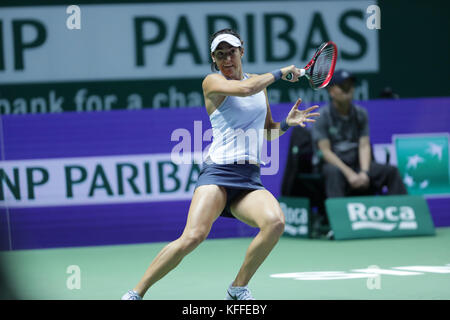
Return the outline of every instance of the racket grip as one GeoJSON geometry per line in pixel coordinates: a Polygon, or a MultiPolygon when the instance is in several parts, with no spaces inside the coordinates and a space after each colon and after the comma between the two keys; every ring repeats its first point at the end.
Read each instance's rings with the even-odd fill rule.
{"type": "MultiPolygon", "coordinates": [[[[293,78],[293,73],[291,72],[287,74],[286,77],[287,80],[292,80],[293,78]]],[[[301,77],[305,75],[306,71],[305,69],[300,69],[300,76],[298,77],[301,77]]]]}

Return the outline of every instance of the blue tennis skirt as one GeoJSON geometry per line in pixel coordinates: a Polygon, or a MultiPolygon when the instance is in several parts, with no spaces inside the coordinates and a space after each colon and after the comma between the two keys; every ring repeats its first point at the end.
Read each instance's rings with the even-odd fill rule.
{"type": "Polygon", "coordinates": [[[260,178],[260,167],[257,165],[248,163],[242,164],[219,164],[207,162],[204,162],[197,181],[195,188],[204,185],[216,185],[224,187],[227,193],[227,198],[226,205],[221,215],[222,217],[236,218],[231,214],[230,206],[239,196],[251,190],[265,189],[260,178]]]}

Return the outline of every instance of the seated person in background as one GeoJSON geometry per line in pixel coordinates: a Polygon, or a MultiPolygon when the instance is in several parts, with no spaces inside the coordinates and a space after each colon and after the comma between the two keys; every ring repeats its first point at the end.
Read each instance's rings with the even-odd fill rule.
{"type": "Polygon", "coordinates": [[[379,193],[386,186],[390,195],[399,194],[408,194],[397,168],[391,165],[375,163],[372,159],[372,154],[369,133],[368,115],[365,109],[353,103],[354,84],[356,80],[354,76],[347,71],[339,70],[334,75],[328,87],[330,98],[330,105],[322,107],[320,111],[321,115],[312,128],[313,146],[321,151],[323,158],[322,172],[324,177],[326,197],[339,197],[379,193]]]}

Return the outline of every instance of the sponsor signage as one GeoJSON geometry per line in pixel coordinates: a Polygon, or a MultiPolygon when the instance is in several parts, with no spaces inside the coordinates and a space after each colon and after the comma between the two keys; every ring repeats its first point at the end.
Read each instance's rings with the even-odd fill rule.
{"type": "Polygon", "coordinates": [[[407,187],[410,194],[421,194],[429,196],[438,195],[450,195],[450,168],[449,145],[449,133],[431,133],[429,134],[416,134],[394,135],[393,137],[397,158],[397,164],[403,178],[404,183],[407,187]]]}
{"type": "Polygon", "coordinates": [[[290,197],[280,197],[279,200],[281,208],[285,216],[285,226],[284,235],[298,237],[306,238],[310,236],[310,206],[308,198],[290,197]]]}
{"type": "MultiPolygon", "coordinates": [[[[291,64],[301,66],[306,64],[322,41],[332,40],[339,45],[338,68],[345,68],[353,72],[369,74],[379,72],[379,46],[378,31],[367,28],[367,8],[377,1],[263,1],[256,4],[252,1],[216,2],[162,2],[111,4],[79,4],[79,28],[68,28],[73,20],[64,5],[4,7],[0,10],[0,109],[0,114],[11,114],[105,111],[122,109],[198,107],[204,105],[200,81],[210,72],[209,35],[227,26],[238,30],[244,41],[244,72],[262,73],[291,64]]],[[[294,101],[300,96],[304,101],[328,101],[328,94],[310,89],[305,79],[296,84],[278,83],[269,88],[270,103],[294,101]]],[[[369,82],[364,78],[356,89],[356,98],[363,100],[369,99],[369,82]]]]}
{"type": "Polygon", "coordinates": [[[166,154],[130,155],[94,157],[4,161],[0,167],[0,205],[11,208],[20,207],[65,206],[87,204],[104,204],[144,202],[190,200],[201,168],[201,153],[198,160],[189,164],[171,162],[171,153],[166,154]]]}
{"type": "Polygon", "coordinates": [[[225,27],[232,27],[239,31],[244,41],[246,68],[248,72],[262,72],[291,63],[306,64],[320,43],[331,39],[340,45],[340,67],[356,72],[378,72],[378,34],[366,26],[366,9],[375,1],[323,1],[319,6],[313,1],[276,1],[256,3],[248,1],[229,3],[218,2],[168,3],[161,2],[141,4],[80,5],[81,29],[69,29],[66,24],[67,17],[66,6],[4,7],[0,14],[3,35],[1,73],[0,83],[10,83],[112,79],[156,79],[202,77],[209,72],[210,59],[209,50],[209,36],[216,31],[225,27]]]}
{"type": "Polygon", "coordinates": [[[326,200],[326,208],[328,217],[336,240],[347,239],[381,237],[391,237],[421,235],[435,235],[434,227],[427,204],[424,198],[420,196],[373,196],[371,197],[360,197],[332,198],[326,200]]]}

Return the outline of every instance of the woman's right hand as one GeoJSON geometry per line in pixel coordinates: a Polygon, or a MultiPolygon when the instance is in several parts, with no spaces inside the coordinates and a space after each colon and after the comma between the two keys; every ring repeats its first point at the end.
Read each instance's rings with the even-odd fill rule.
{"type": "Polygon", "coordinates": [[[295,65],[291,65],[283,68],[281,68],[282,75],[282,79],[286,81],[292,82],[296,82],[299,81],[299,77],[301,76],[301,72],[299,68],[295,67],[295,65]],[[291,79],[287,79],[286,77],[288,74],[292,74],[293,77],[291,79]]]}

